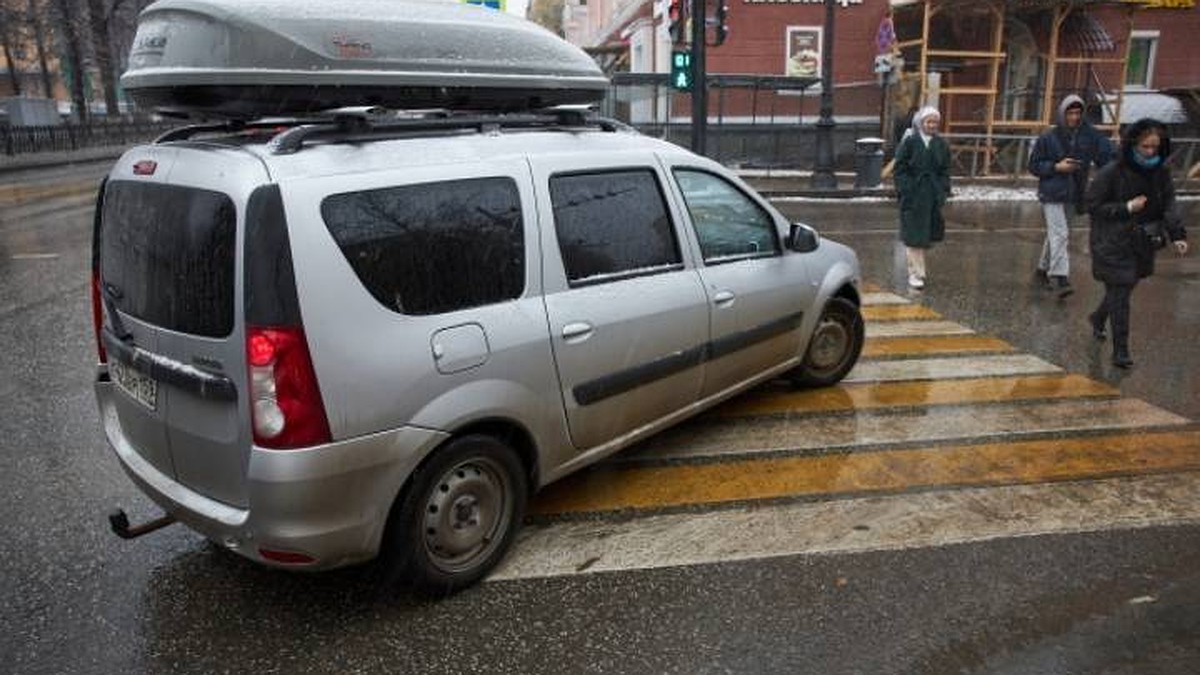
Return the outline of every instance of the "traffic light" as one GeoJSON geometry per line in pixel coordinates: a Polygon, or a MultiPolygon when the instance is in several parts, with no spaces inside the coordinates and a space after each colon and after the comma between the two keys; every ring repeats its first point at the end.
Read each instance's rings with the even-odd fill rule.
{"type": "Polygon", "coordinates": [[[719,46],[724,43],[729,33],[729,29],[726,22],[728,11],[728,6],[724,0],[717,0],[718,4],[715,11],[715,34],[712,46],[719,46]]]}
{"type": "Polygon", "coordinates": [[[692,69],[692,55],[690,51],[686,50],[676,50],[672,52],[671,73],[671,88],[681,91],[691,91],[694,77],[692,69]]]}
{"type": "Polygon", "coordinates": [[[668,13],[668,28],[670,37],[672,44],[682,44],[687,41],[686,20],[683,4],[683,0],[669,0],[668,13]]]}

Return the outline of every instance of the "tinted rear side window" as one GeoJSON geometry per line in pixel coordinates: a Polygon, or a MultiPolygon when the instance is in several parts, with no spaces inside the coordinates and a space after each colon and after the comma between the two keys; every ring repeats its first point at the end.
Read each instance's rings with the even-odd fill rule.
{"type": "Polygon", "coordinates": [[[397,312],[416,315],[441,313],[519,298],[524,288],[524,238],[519,196],[515,182],[507,178],[483,178],[421,184],[334,195],[323,200],[321,211],[327,227],[363,285],[380,303],[397,312]]]}
{"type": "Polygon", "coordinates": [[[234,316],[236,210],[231,199],[224,193],[163,184],[110,181],[106,189],[99,239],[99,257],[101,276],[119,310],[162,328],[205,337],[224,337],[232,332],[234,316]]]}
{"type": "Polygon", "coordinates": [[[626,170],[600,173],[552,176],[549,184],[558,240],[569,282],[578,285],[678,268],[682,261],[674,231],[654,172],[650,170],[626,170]]]}

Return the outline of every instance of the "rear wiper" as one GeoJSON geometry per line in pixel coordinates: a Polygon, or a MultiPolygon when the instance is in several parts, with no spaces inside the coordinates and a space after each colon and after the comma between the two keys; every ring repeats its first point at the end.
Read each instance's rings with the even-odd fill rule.
{"type": "Polygon", "coordinates": [[[114,335],[123,342],[132,343],[132,333],[127,330],[117,310],[115,301],[123,295],[119,287],[101,279],[100,284],[101,297],[109,317],[110,327],[114,335]]]}

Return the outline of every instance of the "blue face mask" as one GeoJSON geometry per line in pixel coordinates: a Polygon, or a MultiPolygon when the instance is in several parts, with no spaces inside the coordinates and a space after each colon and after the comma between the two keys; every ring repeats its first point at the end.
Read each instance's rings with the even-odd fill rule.
{"type": "Polygon", "coordinates": [[[1157,155],[1149,157],[1145,157],[1135,150],[1132,154],[1135,161],[1138,165],[1144,168],[1151,169],[1156,167],[1160,164],[1162,160],[1161,156],[1157,155]]]}

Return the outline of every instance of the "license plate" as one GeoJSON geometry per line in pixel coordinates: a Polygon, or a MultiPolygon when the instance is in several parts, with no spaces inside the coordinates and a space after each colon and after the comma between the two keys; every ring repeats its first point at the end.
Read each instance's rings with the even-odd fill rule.
{"type": "Polygon", "coordinates": [[[121,390],[151,410],[155,410],[157,402],[157,382],[153,379],[122,363],[114,360],[110,364],[109,370],[113,380],[121,390]]]}

